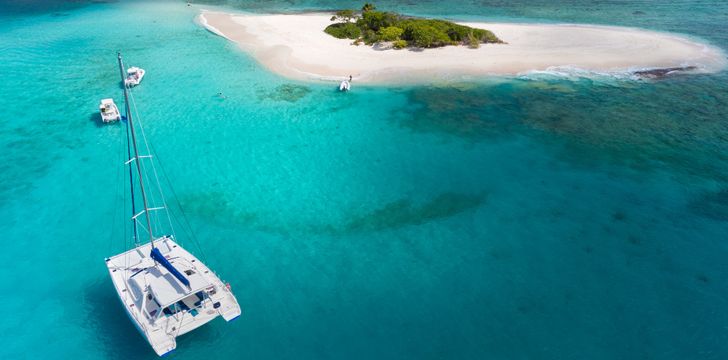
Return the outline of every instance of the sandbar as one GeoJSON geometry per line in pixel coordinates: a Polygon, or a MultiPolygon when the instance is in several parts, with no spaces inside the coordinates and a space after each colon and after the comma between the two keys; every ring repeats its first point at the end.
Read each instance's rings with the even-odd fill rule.
{"type": "Polygon", "coordinates": [[[484,44],[475,50],[462,45],[430,49],[388,49],[384,46],[352,45],[352,40],[334,38],[323,31],[330,23],[331,14],[321,13],[289,14],[261,14],[228,13],[203,10],[198,19],[208,30],[235,43],[268,69],[285,77],[301,80],[340,80],[352,75],[356,82],[377,84],[400,83],[427,83],[439,81],[471,79],[490,75],[507,76],[559,68],[571,68],[589,72],[615,74],[649,69],[672,68],[694,68],[693,72],[719,72],[727,66],[726,55],[721,49],[678,34],[622,27],[573,24],[538,24],[458,22],[473,27],[491,30],[507,44],[484,44]]]}

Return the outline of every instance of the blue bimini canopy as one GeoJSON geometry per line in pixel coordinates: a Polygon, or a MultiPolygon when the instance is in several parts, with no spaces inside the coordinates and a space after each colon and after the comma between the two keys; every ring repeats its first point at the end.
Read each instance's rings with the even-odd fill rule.
{"type": "Polygon", "coordinates": [[[190,287],[190,283],[188,279],[173,266],[161,253],[158,248],[153,248],[151,252],[151,257],[160,264],[164,267],[174,276],[181,282],[188,287],[190,287]]]}

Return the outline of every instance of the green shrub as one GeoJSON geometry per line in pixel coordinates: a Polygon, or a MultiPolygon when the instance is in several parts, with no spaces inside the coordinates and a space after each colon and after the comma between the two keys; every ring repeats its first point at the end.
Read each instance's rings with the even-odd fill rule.
{"type": "Polygon", "coordinates": [[[470,34],[473,34],[475,29],[460,25],[452,23],[450,23],[448,27],[447,33],[450,39],[457,42],[462,42],[468,40],[470,34]]]}
{"type": "Polygon", "coordinates": [[[393,42],[393,44],[392,44],[394,49],[402,49],[407,47],[408,45],[407,41],[405,40],[400,39],[393,42]]]}
{"type": "Polygon", "coordinates": [[[365,44],[370,45],[371,45],[379,41],[380,41],[379,37],[375,31],[371,30],[365,30],[362,34],[362,38],[365,44]]]}
{"type": "Polygon", "coordinates": [[[495,35],[495,34],[488,30],[476,29],[477,30],[482,33],[481,34],[480,38],[483,43],[496,43],[503,44],[504,42],[495,35]]]}
{"type": "Polygon", "coordinates": [[[324,31],[329,34],[337,38],[342,39],[358,39],[361,35],[361,30],[355,23],[338,23],[327,26],[324,31]]]}
{"type": "Polygon", "coordinates": [[[346,22],[350,22],[351,20],[356,18],[356,16],[353,10],[341,10],[336,12],[334,16],[332,16],[331,21],[334,21],[338,20],[346,22]]]}
{"type": "Polygon", "coordinates": [[[468,35],[467,43],[470,48],[479,48],[480,46],[481,40],[471,31],[468,35]]]}
{"type": "Polygon", "coordinates": [[[389,12],[373,11],[369,11],[362,13],[361,21],[356,22],[363,28],[365,27],[374,31],[378,31],[382,28],[395,25],[398,21],[399,17],[397,14],[389,12]]]}
{"type": "Polygon", "coordinates": [[[403,39],[409,40],[411,44],[419,47],[426,48],[444,46],[453,43],[446,33],[439,29],[429,24],[421,22],[413,22],[408,25],[403,34],[403,39]]]}
{"type": "Polygon", "coordinates": [[[392,41],[399,40],[404,30],[398,27],[393,26],[390,26],[380,29],[379,34],[379,38],[383,41],[392,41]]]}
{"type": "MultiPolygon", "coordinates": [[[[443,20],[431,19],[407,19],[397,24],[397,26],[405,28],[405,34],[401,37],[410,41],[414,41],[412,33],[407,31],[408,27],[414,26],[417,27],[428,26],[442,33],[446,34],[450,41],[450,44],[466,44],[470,45],[472,41],[476,40],[480,43],[503,43],[493,33],[487,30],[477,29],[443,20]]],[[[431,46],[441,46],[448,45],[441,42],[437,42],[431,46]]]]}

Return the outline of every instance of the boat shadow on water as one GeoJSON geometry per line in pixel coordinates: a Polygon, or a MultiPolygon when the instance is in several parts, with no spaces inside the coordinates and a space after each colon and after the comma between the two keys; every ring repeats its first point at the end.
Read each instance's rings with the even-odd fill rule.
{"type": "Polygon", "coordinates": [[[115,121],[114,123],[104,123],[102,120],[100,115],[98,111],[89,115],[89,121],[93,122],[96,127],[101,128],[114,124],[119,123],[119,121],[115,121]]]}
{"type": "MultiPolygon", "coordinates": [[[[158,357],[128,317],[119,300],[111,283],[104,277],[95,281],[86,288],[84,295],[84,303],[88,317],[86,321],[87,326],[96,336],[100,345],[104,350],[104,357],[110,359],[158,359],[158,357]]],[[[206,349],[213,348],[223,335],[218,326],[224,326],[224,322],[216,318],[212,323],[197,329],[193,332],[178,337],[176,353],[186,352],[187,350],[202,347],[206,349]]]]}
{"type": "Polygon", "coordinates": [[[111,359],[156,359],[157,357],[132,323],[123,309],[112,285],[106,278],[100,278],[87,286],[84,295],[84,302],[88,316],[86,324],[98,338],[98,343],[105,349],[104,357],[111,359]]]}

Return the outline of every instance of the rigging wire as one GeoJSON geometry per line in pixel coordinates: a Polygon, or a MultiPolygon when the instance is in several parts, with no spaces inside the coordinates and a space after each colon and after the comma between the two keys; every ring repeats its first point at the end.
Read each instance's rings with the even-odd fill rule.
{"type": "MultiPolygon", "coordinates": [[[[191,239],[198,250],[203,261],[206,262],[207,258],[197,236],[191,226],[188,218],[180,203],[179,198],[165,169],[154,146],[147,140],[140,116],[137,109],[135,100],[132,92],[128,91],[135,116],[136,116],[138,126],[140,130],[141,137],[148,153],[154,155],[163,175],[168,187],[171,191],[176,205],[179,211],[182,216],[183,222],[179,221],[182,231],[191,239]]],[[[163,193],[161,184],[154,160],[150,160],[151,166],[164,209],[166,213],[169,224],[176,241],[177,241],[173,223],[171,217],[173,214],[163,193]]],[[[157,222],[160,220],[156,218],[157,222]]]]}
{"type": "MultiPolygon", "coordinates": [[[[154,216],[152,218],[152,229],[149,230],[157,234],[163,233],[162,228],[159,218],[160,217],[154,216]]],[[[158,203],[155,196],[155,192],[150,189],[148,192],[149,209],[152,209],[158,207],[158,203]]],[[[140,159],[141,165],[142,170],[146,178],[152,178],[148,175],[147,166],[144,162],[140,159]]],[[[154,210],[146,210],[149,211],[156,211],[154,210]]],[[[171,232],[174,232],[173,228],[171,232]]],[[[146,152],[149,153],[149,151],[146,152]]]]}
{"type": "MultiPolygon", "coordinates": [[[[164,177],[172,194],[179,211],[189,232],[188,234],[195,245],[200,252],[201,257],[204,262],[208,262],[206,256],[202,248],[196,235],[191,226],[185,211],[181,205],[179,198],[163,165],[161,161],[157,155],[157,161],[164,177]]],[[[152,145],[151,147],[153,152],[156,154],[158,154],[152,145]]],[[[183,231],[187,232],[184,226],[182,226],[183,231]]],[[[181,225],[184,223],[180,222],[181,225]]]]}
{"type": "Polygon", "coordinates": [[[141,228],[146,231],[149,231],[149,229],[147,229],[147,227],[142,224],[144,223],[137,221],[139,220],[134,219],[135,223],[136,221],[137,226],[141,228]]]}
{"type": "MultiPolygon", "coordinates": [[[[189,236],[199,251],[203,261],[206,262],[207,258],[201,245],[191,226],[188,218],[180,203],[179,198],[161,161],[156,150],[147,140],[139,113],[136,104],[133,93],[129,87],[126,92],[129,96],[129,101],[132,106],[137,124],[148,155],[155,154],[155,156],[168,187],[171,191],[175,202],[184,222],[180,221],[181,228],[184,233],[189,236]]],[[[174,226],[171,217],[174,216],[162,191],[161,183],[156,168],[154,159],[150,159],[150,163],[164,211],[165,211],[172,235],[176,238],[174,226]]],[[[134,219],[135,228],[139,226],[150,232],[154,229],[147,229],[139,222],[134,219]]],[[[155,217],[155,229],[161,229],[159,217],[155,217]]],[[[153,204],[155,201],[154,192],[150,191],[150,196],[153,204]]],[[[142,171],[147,174],[147,167],[141,162],[142,171]]],[[[141,159],[134,159],[134,161],[141,161],[141,159]]]]}
{"type": "MultiPolygon", "coordinates": [[[[132,247],[126,244],[130,241],[135,247],[139,244],[137,222],[135,219],[131,219],[133,232],[133,239],[130,238],[126,231],[127,227],[125,225],[124,242],[125,246],[124,249],[128,249],[132,247]]],[[[134,194],[133,167],[131,162],[128,163],[129,169],[129,192],[131,195],[131,213],[134,214],[136,209],[134,194]]],[[[130,162],[131,160],[130,127],[132,124],[129,120],[130,114],[126,113],[126,128],[127,158],[130,162]]],[[[129,255],[128,251],[125,260],[125,268],[128,268],[129,264],[129,255]]],[[[125,204],[124,212],[126,213],[127,210],[126,205],[126,190],[124,190],[125,204]]],[[[123,87],[126,87],[125,82],[123,87]]]]}
{"type": "MultiPolygon", "coordinates": [[[[150,162],[154,177],[164,210],[165,211],[172,235],[176,237],[173,224],[170,216],[170,212],[167,206],[166,200],[164,196],[154,162],[153,157],[150,162]]],[[[140,131],[141,136],[148,154],[153,153],[145,134],[140,115],[139,115],[135,100],[132,92],[129,91],[131,101],[140,131]]],[[[159,231],[161,228],[161,224],[158,217],[155,217],[155,225],[159,231]]],[[[154,200],[154,196],[152,191],[151,193],[153,202],[154,200]]]]}
{"type": "MultiPolygon", "coordinates": [[[[145,219],[150,230],[149,235],[149,240],[153,249],[154,247],[154,238],[150,228],[152,228],[150,215],[147,210],[149,209],[143,181],[143,174],[141,164],[138,160],[140,158],[136,140],[135,130],[133,126],[129,126],[128,129],[130,129],[134,148],[134,159],[137,160],[135,163],[139,177],[139,187],[142,197],[144,209],[145,219]]],[[[129,123],[133,125],[131,114],[129,98],[125,81],[123,86],[126,112],[129,116],[128,117],[129,123]]],[[[121,54],[119,51],[117,54],[118,63],[122,81],[124,81],[124,68],[121,54]]]]}
{"type": "MultiPolygon", "coordinates": [[[[127,222],[125,220],[122,224],[123,232],[124,249],[128,249],[130,248],[128,243],[129,241],[129,235],[128,228],[125,223],[127,222]]],[[[127,198],[127,191],[126,187],[124,187],[123,196],[124,201],[123,212],[123,218],[126,218],[126,214],[128,214],[127,209],[128,211],[127,198]]],[[[131,226],[134,226],[133,222],[131,226]]]]}
{"type": "MultiPolygon", "coordinates": [[[[118,192],[114,192],[114,205],[112,209],[112,222],[110,234],[108,253],[111,253],[116,230],[116,216],[118,207],[119,199],[118,192]]],[[[121,159],[123,159],[123,146],[122,148],[123,141],[119,140],[117,144],[117,151],[116,151],[118,159],[117,160],[117,164],[122,163],[121,159]]],[[[123,166],[119,166],[121,167],[117,167],[116,178],[117,183],[123,182],[123,173],[122,175],[123,166]]]]}

